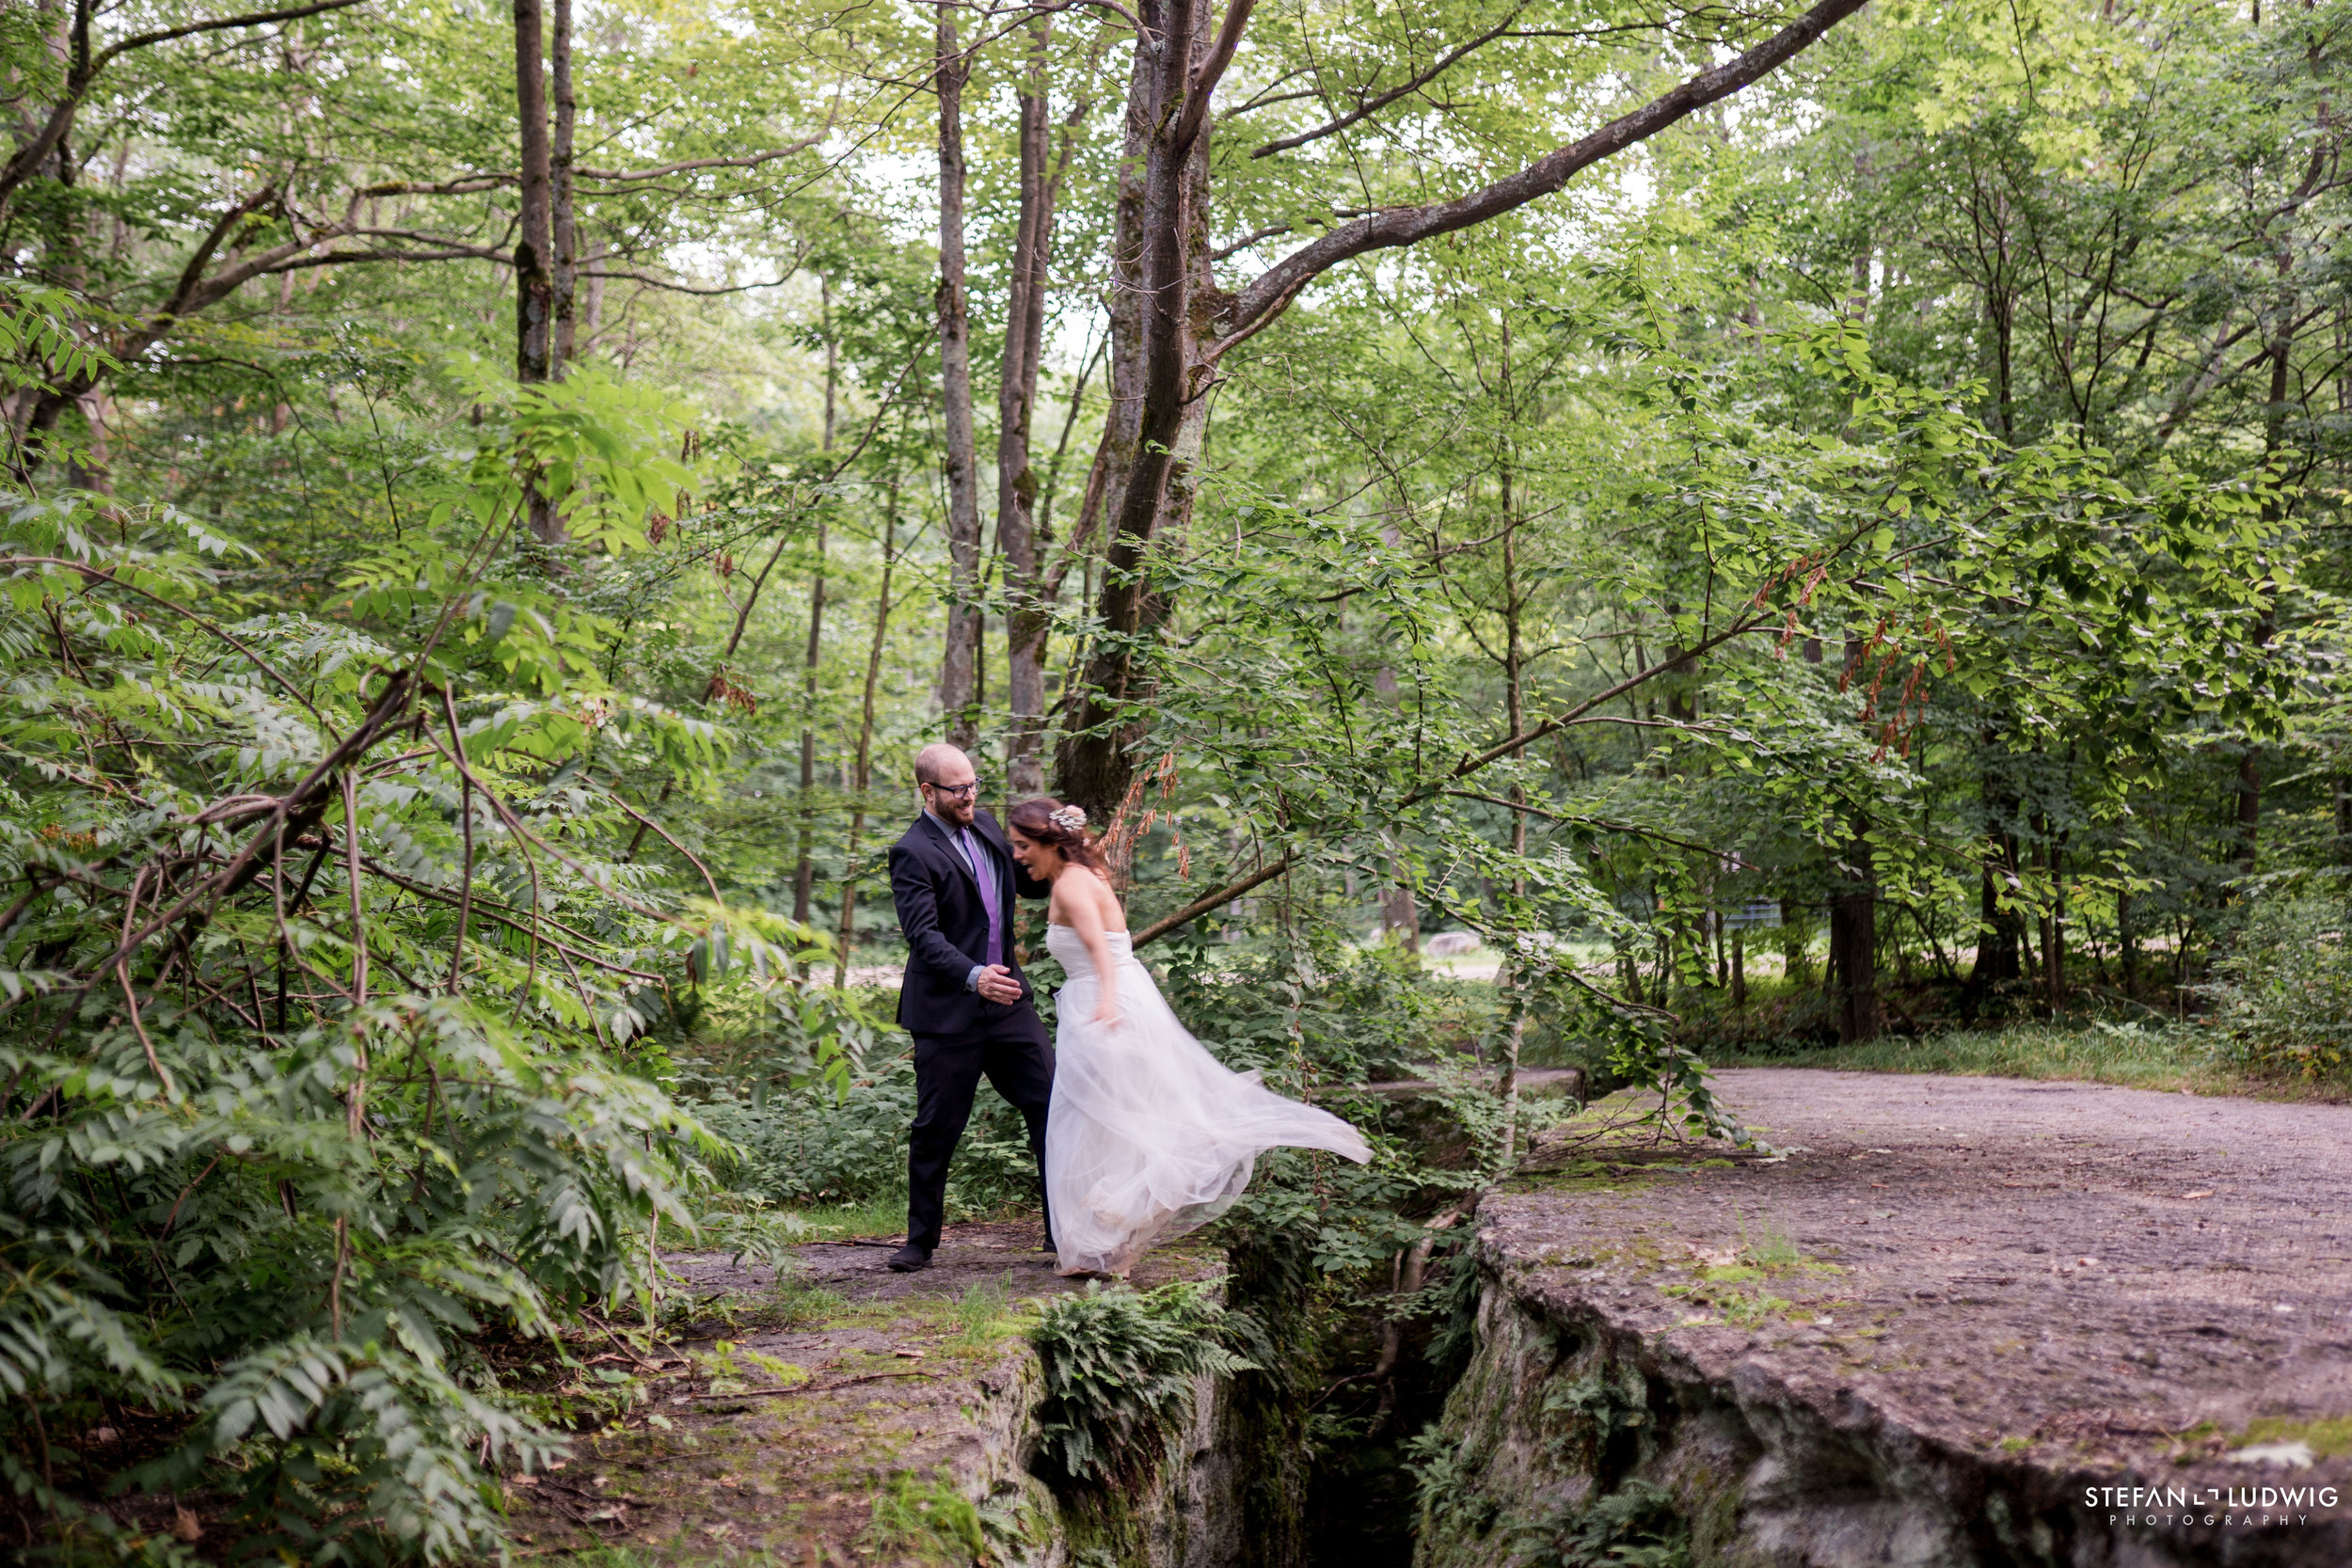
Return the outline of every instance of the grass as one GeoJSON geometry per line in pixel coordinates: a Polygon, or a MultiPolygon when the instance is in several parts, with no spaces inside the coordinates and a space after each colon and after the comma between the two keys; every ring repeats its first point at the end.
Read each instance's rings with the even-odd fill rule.
{"type": "Polygon", "coordinates": [[[977,1561],[987,1558],[989,1546],[978,1509],[943,1478],[924,1478],[901,1471],[891,1476],[883,1490],[875,1497],[865,1544],[882,1553],[893,1552],[941,1564],[977,1561]]]}
{"type": "Polygon", "coordinates": [[[1703,1052],[1711,1067],[1793,1067],[1859,1071],[1929,1073],[2085,1081],[2153,1090],[2218,1094],[2277,1094],[2281,1086],[2249,1077],[2217,1060],[2213,1031],[2201,1025],[2090,1024],[2077,1027],[2028,1022],[1995,1031],[1958,1031],[1916,1037],[1889,1037],[1851,1046],[1788,1043],[1718,1044],[1703,1052]]]}
{"type": "Polygon", "coordinates": [[[2250,1423],[2233,1444],[2237,1447],[2299,1441],[2307,1444],[2316,1458],[2333,1458],[2352,1453],[2352,1418],[2342,1417],[2303,1422],[2288,1418],[2261,1418],[2250,1423]]]}
{"type": "Polygon", "coordinates": [[[1000,1281],[978,1281],[968,1287],[954,1310],[958,1330],[945,1347],[949,1354],[963,1356],[978,1356],[992,1352],[1001,1340],[1021,1331],[1011,1313],[1008,1295],[1000,1281]]]}
{"type": "Polygon", "coordinates": [[[834,1291],[796,1279],[780,1279],[772,1291],[767,1307],[772,1317],[773,1327],[799,1327],[818,1324],[841,1316],[850,1307],[847,1299],[834,1291]]]}
{"type": "Polygon", "coordinates": [[[897,1237],[904,1234],[907,1219],[907,1200],[903,1193],[894,1191],[872,1196],[855,1203],[815,1207],[793,1211],[818,1236],[837,1239],[897,1237]]]}

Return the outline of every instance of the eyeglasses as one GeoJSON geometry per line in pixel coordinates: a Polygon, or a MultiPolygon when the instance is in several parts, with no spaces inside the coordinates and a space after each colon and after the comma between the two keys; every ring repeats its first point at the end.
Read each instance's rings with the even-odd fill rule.
{"type": "Polygon", "coordinates": [[[958,799],[974,797],[978,787],[977,780],[963,784],[951,786],[934,783],[925,785],[938,794],[958,799]]]}

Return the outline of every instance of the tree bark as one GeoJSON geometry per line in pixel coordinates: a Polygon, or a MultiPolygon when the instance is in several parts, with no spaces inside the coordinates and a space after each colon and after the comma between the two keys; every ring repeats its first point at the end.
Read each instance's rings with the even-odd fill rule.
{"type": "Polygon", "coordinates": [[[573,0],[551,0],[550,71],[553,99],[553,124],[550,155],[550,214],[552,258],[550,310],[552,336],[549,379],[562,380],[575,353],[578,280],[578,246],[574,172],[576,105],[572,71],[573,0]]]}
{"type": "MultiPolygon", "coordinates": [[[[1130,89],[1127,153],[1114,233],[1114,296],[1133,300],[1133,312],[1112,311],[1113,404],[1106,434],[1116,491],[1098,614],[1100,626],[1087,667],[1076,727],[1057,749],[1057,793],[1102,821],[1112,821],[1126,802],[1134,772],[1129,752],[1146,724],[1135,708],[1151,689],[1151,646],[1170,607],[1150,579],[1148,555],[1154,547],[1180,548],[1194,498],[1193,469],[1206,416],[1206,371],[1193,301],[1208,296],[1206,99],[1215,87],[1206,10],[1193,0],[1152,0],[1140,13],[1147,27],[1168,42],[1159,50],[1138,49],[1130,89]],[[1120,425],[1122,400],[1136,409],[1132,441],[1120,425]]],[[[1226,31],[1233,31],[1248,0],[1231,0],[1226,31]]]]}
{"type": "Polygon", "coordinates": [[[551,164],[544,60],[542,0],[513,0],[520,164],[519,221],[514,261],[517,277],[516,317],[516,375],[525,384],[544,383],[549,376],[549,333],[552,299],[551,249],[551,164]]]}
{"type": "MultiPolygon", "coordinates": [[[[803,725],[800,739],[799,805],[800,830],[794,885],[794,919],[805,925],[810,917],[815,875],[813,856],[814,839],[816,754],[814,726],[821,656],[821,628],[826,597],[827,528],[825,515],[819,512],[816,536],[817,557],[811,583],[809,619],[803,670],[803,725]]],[[[829,453],[834,443],[838,385],[838,352],[830,311],[830,279],[820,279],[820,321],[825,339],[826,361],[821,450],[829,453]]]]}
{"type": "MultiPolygon", "coordinates": [[[[1839,1043],[1848,1045],[1879,1037],[1883,1028],[1877,989],[1875,870],[1868,816],[1858,809],[1851,817],[1839,887],[1830,905],[1829,963],[1835,973],[1839,1043]]],[[[1848,673],[1857,672],[1866,646],[1858,637],[1850,636],[1844,647],[1848,673]]]]}
{"type": "Polygon", "coordinates": [[[943,1],[937,14],[934,81],[939,114],[937,144],[940,193],[939,271],[936,302],[940,340],[950,591],[938,695],[946,723],[946,739],[969,752],[978,736],[975,693],[981,626],[979,542],[964,228],[966,175],[961,109],[971,64],[961,56],[953,9],[943,1]]]}
{"type": "MultiPolygon", "coordinates": [[[[516,378],[527,387],[550,380],[553,289],[551,241],[552,174],[544,65],[542,0],[513,0],[520,166],[518,234],[513,260],[516,276],[516,378]]],[[[528,519],[531,531],[543,544],[555,544],[564,536],[564,522],[533,475],[529,482],[528,519]]]]}
{"type": "MultiPolygon", "coordinates": [[[[2018,915],[2000,907],[2001,893],[2019,868],[2016,838],[2012,830],[2019,802],[2006,779],[1989,763],[1979,768],[1979,791],[1984,846],[1979,869],[1979,922],[1969,991],[1981,996],[1994,985],[2015,981],[2021,975],[2018,915]]],[[[1998,727],[1988,723],[1979,730],[1979,745],[1988,755],[1999,742],[1998,727]]]]}
{"type": "MultiPolygon", "coordinates": [[[[2263,796],[2262,758],[2259,739],[2249,731],[2239,763],[2235,786],[2234,818],[2235,837],[2232,859],[2241,876],[2251,877],[2257,868],[2263,796]]],[[[2291,371],[2292,325],[2281,325],[2269,349],[2270,371],[2265,417],[2264,475],[2273,483],[2284,483],[2285,426],[2291,371]]],[[[2276,633],[2275,599],[2265,599],[2249,640],[2256,650],[2267,649],[2276,633]]],[[[2265,513],[2273,522],[2283,518],[2284,503],[2274,498],[2265,504],[2265,513]]],[[[2293,322],[2293,293],[2280,309],[2281,322],[2293,322]]],[[[2279,265],[2282,277],[2289,272],[2290,260],[2282,254],[2279,265]]]]}
{"type": "Polygon", "coordinates": [[[1842,884],[1830,908],[1830,961],[1836,972],[1839,1043],[1850,1044],[1876,1038],[1883,1033],[1877,986],[1875,938],[1876,912],[1873,860],[1867,817],[1858,813],[1852,819],[1842,884]]]}
{"type": "Polygon", "coordinates": [[[1014,800],[1039,794],[1043,786],[1041,752],[1044,723],[1044,665],[1051,616],[1041,575],[1035,513],[1039,485],[1030,456],[1040,363],[1057,182],[1049,181],[1046,61],[1051,19],[1041,17],[1032,24],[1029,66],[1018,101],[1019,210],[998,400],[997,534],[1006,571],[1008,673],[1008,784],[1014,800]]]}
{"type": "Polygon", "coordinates": [[[2045,1002],[2055,1019],[2062,1006],[2064,986],[2064,925],[2066,911],[2062,879],[2063,852],[2055,835],[2045,842],[2044,868],[2050,879],[2052,903],[2042,924],[2042,977],[2045,989],[2045,1002]]]}

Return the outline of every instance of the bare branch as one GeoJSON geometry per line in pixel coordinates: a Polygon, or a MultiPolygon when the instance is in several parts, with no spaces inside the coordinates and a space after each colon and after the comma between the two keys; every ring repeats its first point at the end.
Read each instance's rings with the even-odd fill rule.
{"type": "Polygon", "coordinates": [[[1191,147],[1206,121],[1208,107],[1217,84],[1232,61],[1254,8],[1255,0],[1228,0],[1227,10],[1212,47],[1189,85],[1172,143],[1180,157],[1191,147]]]}
{"type": "Polygon", "coordinates": [[[1208,259],[1213,262],[1224,260],[1265,239],[1292,232],[1295,226],[1284,223],[1261,228],[1234,242],[1211,253],[1208,259]]]}
{"type": "Polygon", "coordinates": [[[69,131],[81,103],[103,69],[123,54],[201,33],[266,25],[347,8],[364,0],[316,0],[312,4],[273,11],[252,12],[135,35],[114,42],[69,76],[59,102],[54,106],[39,133],[22,146],[0,172],[0,207],[4,207],[12,194],[53,152],[69,131]]]}
{"type": "Polygon", "coordinates": [[[576,178],[609,183],[628,183],[660,179],[677,174],[710,169],[735,169],[755,167],[810,150],[824,141],[820,133],[784,147],[739,157],[714,157],[683,161],[653,168],[628,171],[580,168],[575,170],[576,178]]]}
{"type": "Polygon", "coordinates": [[[1525,8],[1517,7],[1489,30],[1468,40],[1438,58],[1424,71],[1392,90],[1363,102],[1356,109],[1319,127],[1268,142],[1252,151],[1251,158],[1262,158],[1306,144],[1343,130],[1433,81],[1465,56],[1507,32],[1525,8]]]}
{"type": "Polygon", "coordinates": [[[1287,850],[1273,861],[1255,871],[1155,922],[1131,939],[1131,947],[1139,947],[1239,896],[1290,869],[1297,858],[1296,851],[1287,850]]]}
{"type": "Polygon", "coordinates": [[[1378,212],[1335,229],[1271,267],[1243,290],[1223,325],[1227,336],[1205,353],[1212,363],[1281,311],[1308,283],[1340,262],[1375,250],[1410,245],[1425,239],[1476,226],[1561,189],[1577,172],[1661,132],[1694,111],[1747,87],[1799,54],[1865,5],[1867,0],[1820,0],[1819,4],[1773,36],[1724,65],[1694,76],[1645,105],[1545,156],[1518,173],[1453,200],[1378,212]]]}

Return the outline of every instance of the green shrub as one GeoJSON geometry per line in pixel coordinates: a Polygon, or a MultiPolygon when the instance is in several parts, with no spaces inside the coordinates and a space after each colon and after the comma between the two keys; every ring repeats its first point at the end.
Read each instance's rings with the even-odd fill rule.
{"type": "Polygon", "coordinates": [[[587,764],[694,778],[716,758],[714,727],[610,689],[596,661],[597,618],[508,570],[526,506],[518,475],[543,461],[603,479],[560,494],[579,524],[669,488],[676,433],[594,377],[517,395],[512,424],[485,420],[476,462],[416,488],[418,525],[346,578],[333,616],[255,612],[235,588],[243,549],[185,515],[9,497],[0,521],[0,878],[12,886],[0,947],[0,1485],[62,1556],[175,1550],[151,1526],[164,1494],[201,1516],[208,1555],[320,1563],[475,1558],[501,1549],[501,1471],[535,1468],[564,1446],[557,1421],[612,1413],[612,1401],[518,1388],[517,1363],[576,1367],[560,1338],[583,1308],[651,1302],[652,1237],[686,1234],[720,1144],[660,1086],[686,974],[752,1017],[819,1021],[769,1030],[770,1056],[806,1070],[837,1047],[829,993],[803,985],[811,933],[771,916],[670,896],[622,852],[631,828],[587,764]]]}
{"type": "Polygon", "coordinates": [[[2338,1084],[2352,1083],[2352,913],[2340,899],[2307,897],[2266,898],[2251,908],[2233,950],[2218,962],[2218,1021],[2226,1035],[2225,1053],[2243,1069],[2261,1075],[2338,1084]]]}
{"type": "Polygon", "coordinates": [[[1134,1491],[1148,1481],[1192,1416],[1195,1379],[1257,1370],[1227,1343],[1223,1309],[1204,1284],[1178,1281],[1147,1292],[1092,1282],[1084,1292],[1048,1301],[1030,1337],[1043,1362],[1047,1392],[1040,1410],[1042,1455],[1052,1480],[1134,1491]]]}
{"type": "MultiPolygon", "coordinates": [[[[701,1085],[695,1110],[705,1124],[740,1151],[722,1168],[733,1186],[773,1203],[852,1204],[905,1192],[908,1139],[916,1103],[912,1055],[901,1055],[879,1064],[840,1090],[826,1081],[755,1090],[742,1085],[701,1085]]],[[[1021,1115],[984,1084],[951,1166],[948,1197],[951,1212],[988,1212],[1009,1202],[1034,1202],[1038,1176],[1021,1115]]],[[[683,1086],[691,1094],[699,1087],[691,1074],[683,1086]]]]}

